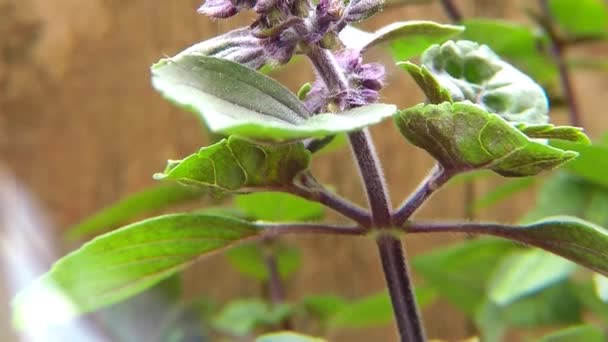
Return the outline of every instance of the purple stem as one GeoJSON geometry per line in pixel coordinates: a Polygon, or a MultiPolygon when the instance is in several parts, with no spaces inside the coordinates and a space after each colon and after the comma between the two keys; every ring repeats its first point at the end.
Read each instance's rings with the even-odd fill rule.
{"type": "Polygon", "coordinates": [[[454,3],[450,0],[441,0],[441,4],[443,7],[446,13],[450,19],[451,20],[456,23],[462,21],[463,17],[461,13],[454,3]]]}
{"type": "MultiPolygon", "coordinates": [[[[396,321],[399,329],[400,341],[405,342],[424,342],[425,338],[408,270],[405,261],[401,241],[388,233],[380,233],[377,238],[377,243],[396,321]]],[[[375,148],[367,129],[350,133],[349,138],[354,157],[357,161],[361,177],[366,190],[369,206],[372,212],[373,228],[380,230],[391,228],[391,213],[389,196],[385,185],[380,163],[376,155],[375,148]]],[[[349,87],[331,52],[314,45],[308,54],[318,74],[324,81],[339,109],[343,109],[344,98],[348,93],[349,87]]]]}
{"type": "Polygon", "coordinates": [[[313,201],[318,202],[332,209],[346,217],[351,219],[360,225],[366,227],[370,227],[372,219],[370,215],[367,211],[344,198],[330,191],[319,183],[311,176],[304,176],[302,180],[305,186],[301,187],[295,186],[288,189],[280,188],[276,190],[281,191],[285,191],[300,197],[313,201]]]}
{"type": "Polygon", "coordinates": [[[263,236],[267,238],[287,234],[322,234],[345,235],[365,235],[368,231],[366,228],[358,226],[332,225],[328,224],[306,223],[296,222],[294,223],[267,223],[259,224],[257,225],[264,229],[263,236]]]}
{"type": "Polygon", "coordinates": [[[582,123],[577,99],[574,92],[572,79],[565,58],[565,45],[562,39],[557,34],[552,26],[553,19],[548,2],[547,0],[540,0],[540,5],[547,20],[547,24],[545,28],[550,38],[551,48],[551,52],[557,65],[560,77],[560,82],[563,93],[569,108],[569,120],[571,125],[579,127],[582,127],[582,123]]]}
{"type": "Polygon", "coordinates": [[[444,168],[437,164],[431,171],[425,180],[420,185],[400,206],[393,215],[393,222],[395,226],[402,226],[417,210],[432,194],[450,179],[456,173],[445,170],[444,168]]]}

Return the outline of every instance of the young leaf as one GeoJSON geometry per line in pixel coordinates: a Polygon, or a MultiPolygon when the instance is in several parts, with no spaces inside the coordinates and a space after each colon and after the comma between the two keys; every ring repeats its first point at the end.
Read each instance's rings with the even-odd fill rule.
{"type": "MultiPolygon", "coordinates": [[[[257,244],[247,244],[234,247],[226,251],[226,256],[233,267],[242,274],[259,281],[265,281],[269,279],[269,272],[264,253],[261,246],[257,244]]],[[[280,276],[285,279],[295,272],[299,267],[301,263],[301,258],[298,250],[282,244],[277,244],[274,251],[276,258],[278,271],[280,276]]]]}
{"type": "Polygon", "coordinates": [[[490,226],[477,233],[482,233],[499,236],[518,241],[541,248],[563,257],[604,275],[608,275],[608,230],[592,223],[574,217],[562,216],[558,216],[544,219],[538,222],[517,228],[490,226]]]}
{"type": "Polygon", "coordinates": [[[475,311],[484,301],[483,294],[486,288],[486,282],[494,270],[496,265],[507,255],[519,247],[504,240],[483,238],[436,250],[424,255],[416,256],[413,260],[413,266],[417,273],[422,276],[426,284],[434,289],[441,295],[469,315],[473,315],[475,311]]]}
{"type": "Polygon", "coordinates": [[[545,54],[538,47],[539,40],[543,38],[534,28],[521,25],[508,21],[501,20],[479,19],[469,19],[462,22],[466,29],[462,33],[461,38],[487,45],[500,56],[517,66],[533,77],[537,81],[548,85],[552,85],[556,83],[558,79],[558,72],[555,63],[545,54]]]}
{"type": "Polygon", "coordinates": [[[30,286],[18,294],[14,303],[14,318],[17,325],[27,324],[35,317],[41,303],[54,303],[53,319],[66,319],[78,314],[92,311],[117,302],[138,293],[181,270],[202,256],[259,234],[260,230],[250,223],[230,218],[191,214],[173,214],[149,219],[134,223],[96,238],[85,244],[80,248],[57,261],[49,271],[30,286]]]}
{"type": "Polygon", "coordinates": [[[324,208],[321,204],[304,199],[287,193],[273,192],[260,192],[236,196],[234,200],[236,207],[243,211],[246,217],[253,220],[272,221],[276,222],[283,221],[300,221],[317,220],[323,217],[324,213],[324,208]]]}
{"type": "Polygon", "coordinates": [[[400,66],[407,71],[424,93],[431,104],[439,104],[445,102],[453,102],[452,98],[449,92],[439,84],[437,80],[429,71],[425,66],[420,67],[410,62],[398,62],[397,65],[400,66]]]}
{"type": "Polygon", "coordinates": [[[269,146],[256,145],[235,137],[229,137],[213,145],[202,148],[199,152],[179,161],[170,161],[164,173],[154,175],[156,179],[167,179],[220,191],[249,191],[254,188],[290,185],[298,174],[308,168],[310,160],[310,154],[301,143],[288,144],[269,146]]]}
{"type": "Polygon", "coordinates": [[[259,298],[252,298],[250,299],[241,299],[230,302],[224,307],[212,321],[213,327],[224,332],[237,336],[244,336],[250,333],[258,326],[270,326],[278,324],[291,314],[292,308],[286,304],[282,304],[275,306],[259,298]]]}
{"type": "Polygon", "coordinates": [[[166,207],[199,198],[204,194],[200,190],[186,187],[175,184],[161,184],[128,196],[104,209],[67,230],[67,238],[74,239],[80,238],[86,235],[102,233],[109,230],[126,221],[139,215],[162,209],[166,207]]]}
{"type": "Polygon", "coordinates": [[[537,342],[583,342],[581,341],[590,342],[604,342],[606,337],[600,328],[590,325],[581,325],[563,329],[549,334],[541,338],[537,342]]]}
{"type": "Polygon", "coordinates": [[[424,149],[446,168],[453,170],[489,169],[503,176],[511,177],[530,176],[559,166],[576,157],[576,152],[558,149],[532,140],[498,116],[487,112],[475,105],[465,102],[450,103],[446,102],[438,105],[418,105],[403,111],[394,119],[401,132],[412,144],[424,149]]]}
{"type": "Polygon", "coordinates": [[[550,12],[560,26],[568,33],[573,36],[595,36],[606,37],[608,29],[608,6],[603,0],[579,0],[575,1],[567,0],[550,0],[549,3],[550,12]]]}
{"type": "Polygon", "coordinates": [[[315,137],[320,137],[359,129],[376,123],[395,114],[397,108],[393,105],[377,104],[357,108],[337,114],[327,113],[312,116],[294,94],[272,79],[247,67],[227,60],[190,54],[181,54],[172,58],[162,60],[152,67],[152,84],[167,99],[186,109],[202,116],[210,130],[228,135],[236,135],[263,141],[284,141],[315,137]]]}
{"type": "Polygon", "coordinates": [[[583,129],[578,127],[564,126],[556,126],[552,124],[528,125],[524,123],[516,124],[517,128],[530,138],[539,139],[559,139],[587,145],[591,144],[591,142],[585,134],[583,129]]]}
{"type": "Polygon", "coordinates": [[[395,22],[380,29],[372,33],[360,30],[351,26],[345,27],[340,33],[340,38],[347,47],[364,51],[377,45],[384,43],[390,42],[394,57],[398,60],[405,60],[418,55],[424,51],[429,45],[440,43],[463,31],[462,26],[440,24],[432,21],[404,21],[402,22],[395,22]]]}
{"type": "Polygon", "coordinates": [[[441,45],[435,45],[426,50],[421,57],[421,62],[437,79],[440,84],[449,91],[454,101],[463,101],[468,100],[481,106],[489,112],[499,115],[508,121],[532,124],[544,124],[548,122],[548,101],[542,88],[526,75],[499,58],[488,46],[469,41],[449,41],[441,45]]]}
{"type": "Polygon", "coordinates": [[[519,299],[541,290],[565,279],[575,270],[576,266],[571,262],[553,254],[551,254],[539,249],[527,249],[529,250],[516,251],[501,262],[496,271],[493,278],[490,282],[488,290],[488,297],[494,303],[500,306],[506,306],[519,299]]]}
{"type": "Polygon", "coordinates": [[[298,333],[287,331],[281,332],[271,333],[260,336],[256,338],[255,342],[327,342],[326,340],[321,338],[303,335],[298,333]]]}

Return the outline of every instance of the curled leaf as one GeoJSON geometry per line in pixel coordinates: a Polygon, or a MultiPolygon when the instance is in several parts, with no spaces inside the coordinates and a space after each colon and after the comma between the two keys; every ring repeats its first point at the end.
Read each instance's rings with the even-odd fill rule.
{"type": "Polygon", "coordinates": [[[489,169],[501,175],[514,177],[534,175],[544,170],[552,169],[576,157],[577,152],[558,149],[532,140],[499,116],[487,112],[478,106],[467,102],[445,103],[437,105],[431,104],[427,105],[421,104],[400,112],[395,121],[401,132],[411,143],[426,150],[447,169],[463,171],[475,169],[489,169]]]}
{"type": "Polygon", "coordinates": [[[430,45],[440,43],[463,31],[463,27],[459,26],[441,24],[430,21],[415,20],[409,21],[396,22],[381,28],[373,33],[368,32],[349,26],[345,27],[340,33],[339,37],[347,48],[356,49],[363,51],[383,43],[391,43],[391,48],[396,59],[399,60],[404,60],[420,54],[430,45]]]}
{"type": "Polygon", "coordinates": [[[556,126],[552,124],[528,125],[524,123],[516,124],[516,128],[517,128],[530,138],[539,139],[557,139],[586,144],[592,144],[588,137],[584,134],[584,130],[582,128],[569,126],[556,126]]]}
{"type": "Polygon", "coordinates": [[[534,124],[544,124],[548,122],[548,102],[545,91],[529,77],[498,57],[488,46],[469,41],[460,41],[449,41],[441,45],[434,45],[424,52],[421,59],[422,64],[436,77],[440,85],[448,90],[454,101],[463,101],[468,100],[481,106],[489,112],[497,114],[511,122],[534,124]]]}
{"type": "Polygon", "coordinates": [[[210,146],[202,148],[199,152],[178,161],[170,161],[165,171],[155,175],[155,179],[165,179],[178,181],[187,184],[223,191],[240,192],[262,187],[290,185],[298,174],[308,169],[310,158],[310,154],[301,143],[287,144],[272,146],[257,145],[236,137],[230,137],[210,146]]]}

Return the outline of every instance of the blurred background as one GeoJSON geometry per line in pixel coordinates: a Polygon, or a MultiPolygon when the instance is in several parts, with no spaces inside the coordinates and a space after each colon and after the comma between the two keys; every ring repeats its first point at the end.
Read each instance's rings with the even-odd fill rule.
{"type": "MultiPolygon", "coordinates": [[[[243,14],[229,20],[213,21],[195,12],[201,0],[162,1],[158,0],[0,0],[0,253],[0,341],[14,341],[17,337],[10,326],[10,297],[25,279],[46,270],[57,257],[79,245],[63,240],[62,231],[115,200],[154,184],[151,174],[163,169],[166,161],[190,154],[210,141],[197,118],[165,102],[149,85],[149,66],[162,57],[172,55],[192,44],[250,22],[251,18],[243,14]]],[[[287,240],[300,248],[303,266],[285,283],[287,299],[293,299],[316,293],[335,293],[352,299],[382,290],[384,282],[374,242],[368,239],[312,236],[299,236],[287,240]]],[[[535,187],[517,193],[508,200],[480,210],[473,210],[466,204],[503,181],[496,176],[476,180],[472,185],[452,184],[440,192],[417,216],[429,219],[471,218],[515,222],[535,203],[535,187]]],[[[407,144],[389,122],[373,127],[372,132],[384,165],[394,204],[400,202],[426,174],[433,162],[425,153],[407,144]]],[[[204,295],[218,300],[259,295],[259,286],[230,269],[220,254],[187,270],[182,281],[184,299],[204,295]]],[[[574,90],[578,98],[585,128],[593,139],[608,130],[605,102],[608,80],[605,73],[579,68],[573,72],[574,90]]],[[[315,173],[342,194],[364,204],[363,192],[353,168],[349,149],[345,149],[315,159],[315,173]]],[[[443,300],[437,300],[422,311],[429,337],[456,340],[470,335],[470,324],[463,314],[443,300]]],[[[465,17],[504,18],[522,23],[531,22],[523,9],[535,6],[531,1],[456,0],[465,17]]],[[[387,66],[388,74],[384,98],[403,107],[422,102],[423,96],[406,74],[394,67],[390,56],[380,49],[368,56],[368,60],[378,59],[387,66]]],[[[414,1],[406,6],[392,5],[365,23],[364,28],[375,29],[393,20],[426,19],[450,23],[437,1],[414,1]]],[[[467,238],[455,235],[408,236],[404,242],[409,255],[414,255],[467,238]]],[[[391,323],[370,329],[341,332],[333,337],[337,341],[389,341],[395,339],[394,327],[391,323]]],[[[314,78],[308,67],[282,69],[273,75],[293,90],[314,78]]],[[[573,54],[581,53],[602,56],[608,55],[607,44],[593,44],[571,50],[573,54]]],[[[566,108],[556,108],[551,114],[555,122],[567,123],[566,108]]]]}

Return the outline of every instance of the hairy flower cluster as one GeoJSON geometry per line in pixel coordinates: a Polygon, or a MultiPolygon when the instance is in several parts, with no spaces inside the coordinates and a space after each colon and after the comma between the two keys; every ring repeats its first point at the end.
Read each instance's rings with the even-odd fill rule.
{"type": "MultiPolygon", "coordinates": [[[[376,102],[379,96],[378,92],[384,85],[384,79],[385,71],[383,65],[376,63],[371,63],[363,64],[360,51],[355,49],[343,49],[333,54],[339,67],[343,72],[346,77],[349,89],[345,97],[345,103],[340,106],[357,107],[376,102]]],[[[308,110],[314,113],[324,110],[323,106],[334,96],[326,87],[325,83],[318,77],[314,83],[304,102],[308,110]]]]}
{"type": "MultiPolygon", "coordinates": [[[[248,28],[237,29],[193,47],[206,55],[232,60],[256,69],[268,63],[286,64],[295,53],[307,53],[313,45],[326,49],[338,49],[334,56],[348,83],[349,88],[341,106],[358,106],[376,102],[379,91],[383,84],[384,68],[378,64],[362,64],[360,51],[345,48],[340,41],[338,34],[347,24],[365,19],[381,9],[382,0],[352,0],[345,4],[343,0],[320,0],[315,4],[310,0],[207,0],[197,11],[214,18],[227,18],[235,15],[243,10],[250,9],[256,12],[258,16],[254,23],[248,28]]],[[[311,112],[318,112],[334,97],[322,82],[319,74],[305,102],[311,112]]]]}

